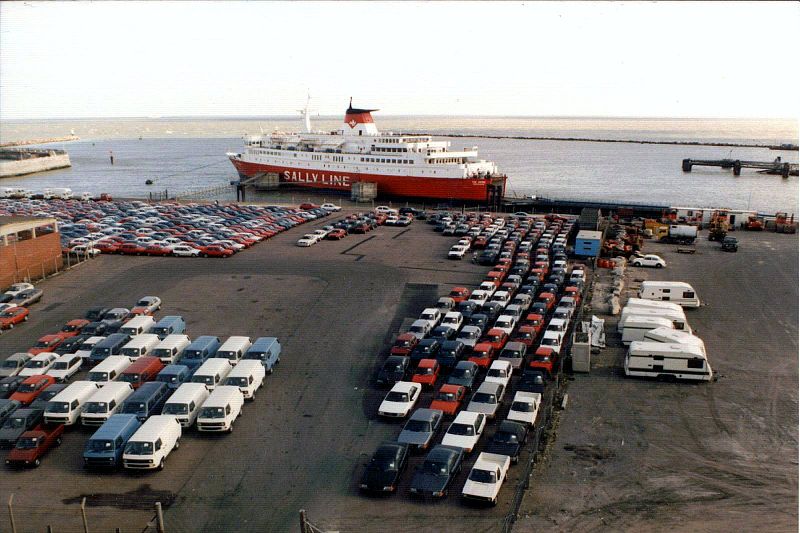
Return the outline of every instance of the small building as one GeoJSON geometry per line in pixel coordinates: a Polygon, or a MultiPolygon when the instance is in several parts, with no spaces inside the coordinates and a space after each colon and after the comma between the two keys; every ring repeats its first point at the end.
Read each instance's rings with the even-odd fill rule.
{"type": "Polygon", "coordinates": [[[578,257],[598,257],[600,253],[603,236],[602,231],[582,230],[577,233],[574,249],[574,255],[578,257]]]}
{"type": "Polygon", "coordinates": [[[42,278],[61,269],[63,265],[62,253],[56,218],[41,218],[17,216],[0,216],[0,288],[7,287],[14,283],[42,278]]]}
{"type": "Polygon", "coordinates": [[[601,210],[597,208],[587,208],[582,209],[578,220],[579,228],[587,230],[598,230],[601,216],[601,210]]]}

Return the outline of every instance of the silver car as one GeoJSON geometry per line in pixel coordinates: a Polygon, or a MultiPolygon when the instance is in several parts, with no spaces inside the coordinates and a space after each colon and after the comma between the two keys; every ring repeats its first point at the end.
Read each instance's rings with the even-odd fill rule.
{"type": "Polygon", "coordinates": [[[467,411],[485,414],[489,419],[494,418],[501,404],[505,389],[502,384],[494,382],[484,382],[478,388],[473,395],[466,409],[467,411]]]}
{"type": "Polygon", "coordinates": [[[420,408],[415,411],[406,423],[397,440],[401,444],[408,444],[412,449],[419,450],[426,450],[432,442],[441,425],[443,417],[443,411],[435,409],[420,408]]]}

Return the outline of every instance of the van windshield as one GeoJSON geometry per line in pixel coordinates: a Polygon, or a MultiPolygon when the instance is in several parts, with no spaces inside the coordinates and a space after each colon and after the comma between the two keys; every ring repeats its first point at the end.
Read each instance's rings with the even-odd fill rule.
{"type": "Polygon", "coordinates": [[[119,377],[119,381],[123,381],[133,383],[140,381],[141,375],[137,373],[135,374],[128,374],[124,373],[119,377]]]}
{"type": "Polygon", "coordinates": [[[102,355],[106,356],[111,355],[111,350],[110,348],[106,348],[100,347],[102,348],[94,348],[92,351],[92,355],[102,355]]]}
{"type": "Polygon", "coordinates": [[[194,376],[193,376],[191,381],[194,383],[200,383],[208,385],[214,385],[214,376],[208,376],[196,375],[194,376]]]}
{"type": "Polygon", "coordinates": [[[156,381],[166,383],[176,383],[177,381],[177,377],[176,375],[168,374],[159,374],[156,379],[156,381]]]}
{"type": "Polygon", "coordinates": [[[84,409],[84,412],[89,413],[106,413],[108,410],[108,404],[105,402],[89,402],[84,409]]]}
{"type": "Polygon", "coordinates": [[[215,419],[220,419],[225,417],[225,409],[221,407],[203,407],[200,413],[200,418],[215,419]]]}
{"type": "Polygon", "coordinates": [[[247,378],[243,377],[231,377],[226,380],[226,385],[236,386],[241,387],[245,387],[249,384],[247,378]]]}
{"type": "Polygon", "coordinates": [[[153,446],[151,442],[129,442],[126,447],[124,453],[132,455],[153,455],[153,446]]]}
{"type": "Polygon", "coordinates": [[[163,348],[159,348],[161,349],[157,349],[153,350],[152,354],[157,357],[164,358],[170,358],[172,355],[171,350],[163,348]]]}
{"type": "Polygon", "coordinates": [[[125,414],[137,414],[141,412],[146,412],[146,407],[145,403],[139,402],[125,402],[122,412],[125,414]]]}
{"type": "Polygon", "coordinates": [[[183,415],[188,414],[188,408],[187,404],[171,403],[167,403],[164,408],[162,412],[163,414],[176,415],[183,415]]]}
{"type": "Polygon", "coordinates": [[[69,413],[69,402],[54,402],[50,401],[46,409],[46,412],[51,413],[69,413]]]}
{"type": "Polygon", "coordinates": [[[219,358],[226,358],[231,360],[235,360],[238,359],[237,355],[238,355],[236,351],[218,351],[216,355],[219,358]]]}
{"type": "Polygon", "coordinates": [[[92,452],[99,452],[114,451],[114,443],[112,440],[96,439],[92,439],[94,440],[89,440],[86,446],[86,450],[92,452]]]}

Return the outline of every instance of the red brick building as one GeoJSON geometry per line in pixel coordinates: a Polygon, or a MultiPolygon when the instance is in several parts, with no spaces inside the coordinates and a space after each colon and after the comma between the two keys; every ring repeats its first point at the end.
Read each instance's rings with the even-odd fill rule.
{"type": "Polygon", "coordinates": [[[57,223],[56,218],[40,218],[13,216],[0,216],[0,291],[13,283],[42,278],[61,269],[63,262],[57,223]]]}

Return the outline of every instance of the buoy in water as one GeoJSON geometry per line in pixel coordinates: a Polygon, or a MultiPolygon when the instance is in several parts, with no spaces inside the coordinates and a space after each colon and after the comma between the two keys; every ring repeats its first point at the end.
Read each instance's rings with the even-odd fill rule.
{"type": "Polygon", "coordinates": [[[154,184],[154,181],[151,179],[147,179],[145,182],[146,185],[150,185],[154,184]]]}

